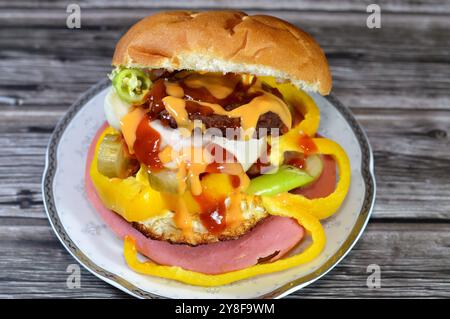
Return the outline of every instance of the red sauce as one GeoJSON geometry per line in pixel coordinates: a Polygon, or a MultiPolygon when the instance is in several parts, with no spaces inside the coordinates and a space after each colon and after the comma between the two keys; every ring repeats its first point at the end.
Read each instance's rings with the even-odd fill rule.
{"type": "Polygon", "coordinates": [[[149,108],[151,118],[155,118],[159,113],[165,109],[165,107],[162,101],[163,98],[167,96],[165,84],[164,85],[165,80],[163,79],[158,79],[153,85],[147,96],[148,97],[147,102],[147,104],[149,108]]]}
{"type": "Polygon", "coordinates": [[[298,144],[303,151],[304,154],[307,155],[312,154],[317,152],[317,147],[312,139],[312,138],[309,137],[305,135],[302,135],[298,140],[298,144]]]}
{"type": "Polygon", "coordinates": [[[186,86],[183,82],[179,82],[184,91],[185,95],[185,96],[188,100],[204,102],[211,103],[218,103],[220,100],[216,98],[205,88],[193,88],[186,86]]]}
{"type": "Polygon", "coordinates": [[[233,188],[238,188],[240,185],[240,180],[239,176],[233,175],[229,175],[230,181],[231,184],[233,188]]]}
{"type": "Polygon", "coordinates": [[[226,212],[225,199],[216,200],[205,195],[203,194],[194,197],[200,207],[200,219],[202,223],[207,229],[210,233],[214,234],[218,234],[224,231],[226,227],[226,212]]]}
{"type": "Polygon", "coordinates": [[[214,114],[214,113],[213,109],[207,106],[203,105],[201,105],[193,101],[186,101],[186,109],[188,113],[192,115],[193,114],[205,116],[209,116],[214,114]]]}
{"type": "Polygon", "coordinates": [[[267,144],[267,152],[262,154],[263,155],[259,158],[257,160],[246,172],[249,177],[252,178],[256,177],[262,174],[263,169],[267,169],[271,166],[269,157],[270,157],[271,148],[270,144],[267,144]]]}
{"type": "Polygon", "coordinates": [[[287,162],[288,165],[291,165],[300,169],[303,169],[305,166],[305,158],[303,157],[297,157],[289,160],[287,162]]]}
{"type": "Polygon", "coordinates": [[[223,164],[215,162],[208,164],[206,170],[207,173],[220,173],[222,172],[224,168],[223,164]]]}
{"type": "Polygon", "coordinates": [[[292,116],[292,120],[293,118],[292,125],[294,127],[301,123],[304,119],[304,115],[295,107],[291,109],[292,116]]]}
{"type": "Polygon", "coordinates": [[[140,162],[148,166],[150,170],[158,170],[163,168],[163,164],[159,158],[159,153],[161,141],[161,137],[159,133],[150,126],[150,119],[147,114],[141,121],[136,131],[136,140],[133,147],[137,158],[140,162]]]}
{"type": "Polygon", "coordinates": [[[270,86],[264,82],[263,82],[261,87],[262,87],[263,90],[272,94],[276,96],[281,99],[283,99],[283,97],[280,91],[276,88],[270,86]]]}
{"type": "MultiPolygon", "coordinates": [[[[203,225],[207,228],[209,232],[214,234],[218,234],[224,231],[226,227],[226,213],[225,198],[218,199],[209,197],[204,192],[199,195],[194,197],[200,207],[200,219],[203,225]]],[[[221,163],[214,162],[209,164],[206,169],[206,173],[223,173],[226,169],[225,165],[221,163]]],[[[231,185],[235,189],[239,187],[241,182],[240,177],[236,175],[228,175],[231,185]]]]}

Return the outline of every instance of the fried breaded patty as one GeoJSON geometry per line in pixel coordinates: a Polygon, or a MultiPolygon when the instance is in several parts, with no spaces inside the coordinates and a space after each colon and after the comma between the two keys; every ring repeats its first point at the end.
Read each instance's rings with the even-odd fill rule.
{"type": "Polygon", "coordinates": [[[202,223],[198,215],[193,216],[192,226],[193,230],[191,236],[186,236],[181,229],[176,226],[174,219],[174,212],[168,211],[162,214],[142,222],[132,222],[133,227],[149,238],[157,240],[161,240],[168,241],[175,244],[188,244],[193,246],[227,240],[231,240],[236,239],[249,231],[261,221],[269,215],[264,208],[255,202],[251,202],[241,201],[241,208],[243,216],[243,221],[234,227],[227,227],[224,231],[219,234],[213,234],[209,232],[202,223]]]}

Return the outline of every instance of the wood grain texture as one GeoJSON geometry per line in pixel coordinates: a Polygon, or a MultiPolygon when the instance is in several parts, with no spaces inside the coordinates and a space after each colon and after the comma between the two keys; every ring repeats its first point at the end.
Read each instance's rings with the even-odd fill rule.
{"type": "MultiPolygon", "coordinates": [[[[392,12],[401,13],[406,12],[429,13],[441,14],[450,12],[450,4],[445,0],[383,0],[375,2],[371,0],[349,0],[341,1],[319,0],[281,0],[277,1],[265,0],[253,0],[249,1],[235,0],[192,0],[188,1],[170,0],[129,0],[125,1],[119,0],[80,0],[76,2],[83,8],[89,9],[96,8],[106,9],[113,8],[128,9],[132,8],[149,9],[179,9],[179,8],[191,10],[200,9],[219,9],[228,8],[244,10],[255,9],[262,9],[267,11],[280,10],[293,11],[291,10],[314,11],[358,11],[365,10],[368,4],[377,3],[385,12],[392,12]]],[[[15,0],[13,4],[7,0],[0,0],[0,8],[6,8],[35,9],[36,7],[44,9],[49,9],[66,8],[67,4],[73,2],[58,0],[40,0],[38,6],[35,0],[15,0]]]]}
{"type": "MultiPolygon", "coordinates": [[[[327,54],[333,72],[334,86],[333,92],[348,106],[370,108],[406,108],[449,109],[448,88],[450,84],[449,58],[450,38],[448,34],[450,22],[446,16],[384,14],[381,30],[370,30],[365,27],[366,13],[342,13],[338,14],[301,12],[276,12],[272,13],[295,24],[300,25],[317,39],[327,54]]],[[[66,13],[54,9],[55,19],[43,18],[51,13],[44,10],[26,11],[16,9],[17,14],[0,18],[0,44],[3,49],[0,67],[8,72],[0,75],[6,82],[0,89],[0,95],[12,96],[27,104],[33,96],[33,103],[68,103],[109,71],[110,59],[116,42],[124,31],[134,22],[146,14],[139,10],[88,10],[82,13],[82,30],[71,30],[64,28],[66,13]],[[64,84],[71,85],[71,90],[62,91],[58,89],[64,84]],[[64,83],[55,80],[61,73],[65,75],[64,83]],[[27,91],[21,88],[27,84],[27,91]],[[11,72],[16,75],[11,79],[11,72]],[[101,29],[98,21],[102,21],[101,29]]]]}
{"type": "Polygon", "coordinates": [[[382,29],[370,30],[365,26],[367,1],[284,0],[278,1],[216,1],[196,0],[183,3],[179,1],[107,0],[78,1],[82,9],[82,29],[70,30],[65,27],[67,1],[0,0],[0,149],[0,298],[43,297],[128,297],[82,270],[82,288],[71,290],[65,286],[67,266],[75,262],[56,239],[45,217],[40,187],[47,143],[55,124],[76,98],[110,71],[110,61],[116,41],[126,29],[138,19],[161,8],[237,8],[253,13],[272,14],[298,25],[313,35],[326,52],[333,74],[335,95],[352,110],[368,134],[374,151],[378,193],[372,221],[361,240],[341,264],[318,282],[296,293],[291,297],[450,297],[450,223],[450,57],[450,2],[442,0],[379,1],[382,11],[382,29]],[[374,290],[366,287],[366,266],[372,263],[380,264],[382,271],[382,288],[374,290]]]}

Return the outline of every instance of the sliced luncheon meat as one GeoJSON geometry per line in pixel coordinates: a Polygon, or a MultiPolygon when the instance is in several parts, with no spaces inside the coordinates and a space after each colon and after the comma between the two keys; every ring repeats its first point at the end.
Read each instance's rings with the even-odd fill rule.
{"type": "Polygon", "coordinates": [[[336,162],[331,156],[327,155],[322,155],[321,158],[323,162],[323,170],[321,174],[317,180],[312,184],[308,186],[299,188],[291,191],[291,193],[302,195],[309,199],[320,198],[325,197],[334,192],[336,184],[336,162]]]}

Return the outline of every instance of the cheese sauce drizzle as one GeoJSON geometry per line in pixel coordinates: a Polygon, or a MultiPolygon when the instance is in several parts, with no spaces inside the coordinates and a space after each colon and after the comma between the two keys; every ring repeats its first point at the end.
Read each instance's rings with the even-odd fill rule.
{"type": "Polygon", "coordinates": [[[138,159],[152,169],[161,169],[163,164],[175,159],[178,169],[176,175],[178,186],[178,194],[163,194],[168,208],[176,213],[174,219],[176,226],[181,229],[186,236],[192,235],[192,217],[188,210],[183,194],[189,190],[200,207],[200,219],[209,231],[215,233],[223,231],[227,225],[231,227],[238,225],[243,219],[243,214],[241,210],[241,201],[246,199],[242,192],[249,186],[250,180],[239,163],[216,163],[208,156],[203,147],[193,147],[185,148],[175,155],[170,147],[159,149],[161,137],[156,135],[148,124],[164,108],[176,123],[178,128],[187,128],[192,131],[193,123],[189,116],[191,111],[190,106],[195,106],[194,112],[203,111],[207,114],[213,114],[235,118],[239,118],[242,129],[247,133],[255,129],[261,115],[271,112],[277,115],[285,126],[290,130],[292,123],[292,115],[287,104],[272,92],[268,92],[262,88],[263,84],[253,76],[245,75],[206,73],[191,73],[176,81],[166,79],[157,81],[149,100],[150,104],[150,110],[157,110],[155,114],[149,113],[148,117],[137,111],[124,121],[134,124],[129,126],[138,128],[136,135],[128,133],[129,139],[134,144],[138,159]],[[204,173],[226,174],[230,176],[231,190],[227,195],[220,198],[211,198],[203,192],[201,177],[204,173]],[[242,104],[230,110],[226,104],[236,102],[233,95],[240,81],[240,88],[249,97],[245,99],[237,98],[242,104]]]}
{"type": "MultiPolygon", "coordinates": [[[[194,101],[198,104],[211,109],[214,114],[226,116],[233,118],[240,118],[241,126],[244,131],[255,129],[260,116],[268,112],[272,112],[279,116],[281,120],[289,130],[292,124],[292,117],[290,109],[284,101],[275,95],[265,91],[260,88],[261,83],[257,81],[248,91],[248,93],[258,95],[249,102],[230,111],[225,110],[220,104],[201,101],[194,101]]],[[[232,93],[237,84],[236,77],[230,80],[230,78],[222,75],[211,74],[193,74],[185,79],[183,84],[196,89],[203,88],[207,90],[212,96],[218,99],[224,99],[232,93]]],[[[167,82],[166,87],[170,89],[165,92],[170,95],[162,99],[166,109],[175,120],[178,126],[185,127],[191,127],[185,99],[180,94],[185,92],[179,83],[171,82],[167,82]]]]}

